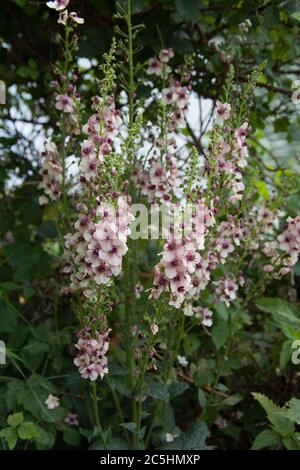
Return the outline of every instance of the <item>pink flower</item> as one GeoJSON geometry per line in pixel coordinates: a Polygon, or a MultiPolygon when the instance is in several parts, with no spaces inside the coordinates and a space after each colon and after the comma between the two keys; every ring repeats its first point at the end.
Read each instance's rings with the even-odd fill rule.
{"type": "Polygon", "coordinates": [[[221,260],[220,260],[223,265],[226,259],[230,253],[234,251],[234,247],[230,240],[226,239],[218,239],[216,243],[216,250],[219,252],[221,260]]]}
{"type": "Polygon", "coordinates": [[[201,323],[205,326],[210,327],[213,325],[213,319],[212,321],[213,313],[213,312],[207,308],[206,307],[202,307],[198,306],[200,307],[195,307],[195,317],[201,319],[201,323]]]}
{"type": "Polygon", "coordinates": [[[237,295],[236,294],[237,291],[239,286],[238,285],[233,279],[228,276],[224,278],[220,278],[216,283],[217,285],[216,292],[222,302],[223,301],[226,305],[227,306],[229,306],[232,301],[236,299],[237,295]]]}
{"type": "Polygon", "coordinates": [[[72,98],[71,99],[68,95],[64,94],[65,95],[58,95],[56,98],[56,103],[55,105],[56,109],[61,110],[66,113],[72,113],[74,110],[74,104],[72,98]]]}
{"type": "Polygon", "coordinates": [[[182,257],[185,251],[183,245],[175,240],[175,239],[171,238],[164,246],[163,256],[162,257],[165,262],[170,262],[177,258],[178,258],[182,257]]]}
{"type": "Polygon", "coordinates": [[[218,122],[222,124],[224,121],[229,119],[230,117],[231,109],[231,105],[227,103],[221,103],[221,102],[217,100],[216,103],[216,107],[215,114],[218,122]]]}
{"type": "Polygon", "coordinates": [[[65,423],[70,425],[71,426],[79,426],[79,422],[77,414],[69,412],[64,421],[65,421],[65,423]]]}
{"type": "Polygon", "coordinates": [[[57,21],[58,23],[63,25],[65,26],[67,22],[68,16],[68,11],[66,10],[59,12],[59,17],[57,21]]]}
{"type": "Polygon", "coordinates": [[[43,189],[44,195],[39,198],[39,204],[46,204],[50,201],[55,201],[59,198],[61,194],[62,176],[62,167],[60,163],[59,156],[57,149],[55,144],[51,142],[45,142],[45,149],[43,153],[43,159],[41,168],[39,172],[42,177],[42,182],[38,186],[39,189],[43,189]]]}
{"type": "Polygon", "coordinates": [[[54,9],[57,11],[59,11],[63,10],[68,6],[69,2],[69,0],[54,0],[46,3],[46,4],[49,8],[54,9]]]}
{"type": "Polygon", "coordinates": [[[154,75],[160,76],[162,75],[163,65],[156,57],[152,57],[154,58],[149,59],[148,65],[148,69],[146,70],[147,74],[156,74],[154,75]]]}
{"type": "Polygon", "coordinates": [[[78,16],[76,12],[70,12],[69,16],[74,22],[78,24],[82,24],[84,23],[84,19],[78,16]]]}
{"type": "Polygon", "coordinates": [[[248,125],[248,123],[246,120],[241,126],[241,127],[236,129],[235,133],[235,137],[239,147],[242,147],[246,141],[248,125]]]}
{"type": "Polygon", "coordinates": [[[90,327],[87,327],[77,333],[79,340],[75,346],[78,351],[76,358],[74,359],[74,363],[79,369],[82,378],[93,381],[97,380],[98,376],[102,378],[108,373],[107,360],[106,354],[109,347],[109,334],[110,330],[106,330],[101,332],[97,331],[92,335],[90,327]]]}
{"type": "Polygon", "coordinates": [[[95,145],[92,140],[88,139],[90,140],[84,140],[81,148],[81,152],[82,156],[87,157],[95,157],[96,155],[96,149],[95,145]]]}
{"type": "Polygon", "coordinates": [[[166,63],[170,60],[169,59],[174,57],[174,52],[172,48],[164,48],[166,49],[162,49],[159,54],[159,58],[162,63],[166,63]]]}
{"type": "Polygon", "coordinates": [[[113,274],[111,267],[110,267],[105,263],[101,263],[101,261],[98,265],[94,266],[93,265],[94,277],[95,281],[97,285],[101,285],[102,284],[104,285],[108,283],[113,274]]]}
{"type": "Polygon", "coordinates": [[[196,266],[199,262],[201,258],[200,259],[200,255],[197,251],[193,250],[189,250],[185,252],[183,259],[183,263],[187,268],[189,272],[190,273],[194,273],[196,268],[196,266]]]}

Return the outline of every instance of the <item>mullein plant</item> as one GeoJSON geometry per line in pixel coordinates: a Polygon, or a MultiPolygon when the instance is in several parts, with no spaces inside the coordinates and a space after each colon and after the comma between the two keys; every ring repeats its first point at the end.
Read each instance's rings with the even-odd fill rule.
{"type": "MultiPolygon", "coordinates": [[[[167,410],[164,402],[151,397],[150,385],[154,382],[164,390],[179,380],[193,381],[193,368],[184,356],[183,341],[192,329],[200,327],[207,338],[218,314],[216,306],[222,303],[228,310],[229,333],[217,358],[211,390],[217,389],[236,333],[244,320],[241,314],[248,302],[262,292],[269,281],[289,274],[300,253],[300,217],[284,221],[280,200],[273,199],[269,206],[258,200],[253,172],[248,163],[251,159],[246,140],[252,130],[248,120],[248,104],[263,66],[255,68],[244,87],[236,90],[234,83],[234,70],[230,65],[222,99],[216,102],[213,128],[208,133],[210,142],[201,160],[198,149],[187,147],[188,157],[184,166],[180,166],[180,154],[177,137],[185,126],[194,77],[192,55],[182,66],[174,65],[174,50],[165,47],[142,68],[136,68],[134,43],[139,29],[132,26],[131,0],[117,18],[127,27],[116,31],[122,40],[114,40],[99,69],[98,92],[89,106],[79,86],[76,66],[77,30],[84,21],[76,12],[69,12],[69,0],[57,0],[46,4],[58,12],[58,21],[64,33],[60,37],[64,58],[54,66],[53,107],[56,112],[57,128],[45,145],[41,163],[40,204],[58,203],[61,216],[58,223],[62,253],[60,267],[66,283],[61,287],[61,296],[68,296],[77,319],[77,337],[74,341],[74,364],[83,381],[90,382],[95,437],[99,436],[102,447],[109,448],[112,431],[102,410],[106,397],[99,395],[99,384],[106,383],[126,439],[133,448],[147,448],[174,437],[164,422],[167,410]],[[131,239],[131,225],[135,220],[134,207],[135,203],[143,203],[157,211],[158,206],[171,220],[161,237],[157,236],[155,241],[131,239]],[[143,110],[148,105],[137,97],[137,76],[152,88],[151,106],[155,108],[155,123],[143,119],[143,110]],[[119,368],[127,372],[129,390],[124,400],[110,375],[110,364],[115,362],[119,368]],[[155,250],[155,262],[148,268],[145,251],[155,250]],[[76,160],[76,176],[71,178],[69,168],[70,156],[76,160]],[[177,223],[176,215],[190,211],[187,218],[177,223]],[[250,281],[246,274],[256,269],[256,282],[250,281]],[[118,64],[118,51],[125,55],[125,63],[118,64]],[[143,312],[137,307],[141,297],[144,303],[143,312]]],[[[197,419],[208,419],[215,402],[215,394],[211,393],[197,419]]],[[[205,356],[205,350],[200,350],[198,355],[205,356]]],[[[121,427],[114,430],[117,436],[121,427]]]]}

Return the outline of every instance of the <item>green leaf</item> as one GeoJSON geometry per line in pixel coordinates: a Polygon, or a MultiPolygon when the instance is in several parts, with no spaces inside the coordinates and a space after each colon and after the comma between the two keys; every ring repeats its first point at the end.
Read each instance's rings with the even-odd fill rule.
{"type": "Polygon", "coordinates": [[[222,405],[233,406],[237,404],[243,400],[243,397],[239,394],[234,394],[224,399],[221,403],[222,405]]]}
{"type": "Polygon", "coordinates": [[[66,443],[71,446],[73,446],[75,447],[80,445],[80,436],[79,432],[76,429],[69,427],[64,431],[63,436],[63,438],[66,443]]]}
{"type": "Polygon", "coordinates": [[[7,423],[12,427],[16,427],[20,425],[23,422],[24,418],[23,414],[22,412],[18,412],[8,416],[7,423]]]}
{"type": "Polygon", "coordinates": [[[267,185],[264,181],[258,180],[255,183],[255,185],[257,188],[261,197],[266,201],[267,200],[271,197],[270,196],[269,190],[267,185]]]}
{"type": "Polygon", "coordinates": [[[146,392],[148,396],[156,400],[167,401],[169,400],[169,394],[167,385],[161,382],[156,378],[152,376],[148,376],[146,379],[147,388],[147,392],[146,392]]]}
{"type": "Polygon", "coordinates": [[[28,422],[24,422],[19,426],[18,430],[18,434],[20,438],[20,439],[24,440],[37,439],[39,436],[39,432],[35,424],[36,423],[34,423],[30,421],[26,421],[28,422]]]}
{"type": "Polygon", "coordinates": [[[17,75],[18,75],[23,78],[27,78],[30,74],[30,69],[28,67],[24,66],[19,66],[17,70],[17,75]]]}
{"type": "Polygon", "coordinates": [[[295,19],[295,20],[300,22],[300,11],[298,11],[292,14],[292,18],[295,19]]]}
{"type": "Polygon", "coordinates": [[[205,392],[200,388],[198,390],[198,401],[201,407],[204,408],[207,402],[207,397],[205,392]]]}
{"type": "Polygon", "coordinates": [[[120,423],[119,425],[123,427],[133,433],[137,433],[137,427],[136,423],[132,422],[127,422],[129,423],[120,423]]]}
{"type": "Polygon", "coordinates": [[[287,340],[283,342],[281,349],[280,355],[280,359],[279,363],[280,365],[280,367],[282,370],[291,359],[292,343],[294,343],[290,340],[287,340]]]}
{"type": "Polygon", "coordinates": [[[169,388],[170,397],[173,398],[183,394],[189,387],[189,385],[185,382],[172,382],[172,383],[169,388]]]}
{"type": "Polygon", "coordinates": [[[295,432],[295,427],[293,423],[287,418],[283,415],[284,409],[274,404],[269,398],[262,394],[258,393],[253,393],[254,398],[259,402],[266,412],[269,420],[274,427],[275,431],[277,431],[281,436],[285,437],[289,437],[295,432]]]}
{"type": "Polygon", "coordinates": [[[285,416],[295,423],[300,424],[300,399],[292,398],[291,401],[286,404],[287,407],[288,405],[288,410],[289,411],[285,412],[285,416]]]}
{"type": "Polygon", "coordinates": [[[298,440],[298,442],[293,438],[292,438],[287,437],[283,438],[283,443],[287,450],[299,450],[300,448],[300,444],[298,440]]]}
{"type": "Polygon", "coordinates": [[[215,346],[217,350],[220,350],[221,348],[226,342],[229,336],[229,328],[226,322],[220,319],[219,319],[217,323],[212,329],[212,339],[215,346]]]}
{"type": "Polygon", "coordinates": [[[193,424],[189,430],[183,433],[171,443],[164,446],[163,449],[170,450],[202,450],[207,448],[205,442],[207,438],[210,434],[205,422],[198,422],[193,424]]]}
{"type": "Polygon", "coordinates": [[[36,439],[36,446],[38,450],[47,450],[52,448],[55,442],[55,429],[53,434],[47,430],[47,431],[40,426],[36,424],[36,428],[38,432],[38,436],[36,439]]]}
{"type": "Polygon", "coordinates": [[[5,440],[10,450],[12,450],[15,446],[17,443],[18,437],[17,439],[17,434],[15,429],[11,427],[9,427],[2,429],[0,432],[0,438],[6,439],[5,440]]]}
{"type": "Polygon", "coordinates": [[[176,8],[178,13],[181,17],[183,20],[196,22],[197,21],[199,16],[200,4],[199,0],[176,0],[176,8]]]}
{"type": "Polygon", "coordinates": [[[15,328],[17,324],[17,319],[16,314],[13,308],[9,302],[9,301],[3,298],[0,298],[0,331],[3,332],[8,333],[12,332],[15,328]]]}
{"type": "Polygon", "coordinates": [[[274,447],[279,444],[280,444],[281,440],[280,436],[276,431],[267,429],[261,432],[256,436],[254,441],[252,445],[252,450],[259,450],[263,448],[270,447],[274,447]]]}
{"type": "Polygon", "coordinates": [[[296,315],[293,309],[291,304],[279,298],[269,298],[265,297],[257,300],[256,305],[259,309],[265,312],[270,313],[275,316],[280,316],[285,318],[300,325],[300,319],[296,315]]]}
{"type": "Polygon", "coordinates": [[[38,375],[31,375],[26,382],[18,381],[11,381],[8,385],[8,397],[7,395],[8,405],[13,406],[16,398],[18,404],[23,406],[25,410],[29,411],[35,418],[40,419],[49,423],[60,422],[62,421],[66,414],[66,410],[60,406],[57,408],[52,410],[48,410],[45,404],[45,401],[50,392],[55,394],[55,390],[52,384],[46,379],[38,375]]]}

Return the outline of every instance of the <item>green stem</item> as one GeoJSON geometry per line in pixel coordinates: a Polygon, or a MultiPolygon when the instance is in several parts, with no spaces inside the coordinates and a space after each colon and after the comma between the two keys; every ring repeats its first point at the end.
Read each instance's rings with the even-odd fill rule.
{"type": "Polygon", "coordinates": [[[96,382],[94,381],[89,384],[91,384],[92,392],[93,405],[94,409],[94,417],[97,430],[98,431],[100,432],[101,439],[103,444],[105,448],[107,448],[105,436],[101,424],[98,403],[97,391],[96,382]]]}
{"type": "MultiPolygon", "coordinates": [[[[179,335],[177,328],[174,328],[171,335],[169,347],[167,347],[164,357],[163,363],[163,379],[166,384],[169,380],[170,372],[176,359],[179,348],[184,334],[185,317],[180,310],[179,315],[180,315],[179,322],[179,335]],[[175,333],[177,337],[176,345],[171,359],[169,361],[168,355],[168,351],[173,351],[172,345],[174,341],[175,333]]],[[[155,406],[148,428],[145,440],[145,448],[148,448],[150,441],[155,421],[156,417],[159,412],[161,403],[159,401],[155,406]]]]}
{"type": "Polygon", "coordinates": [[[128,37],[128,48],[129,82],[129,127],[131,130],[134,120],[134,79],[133,56],[133,45],[132,28],[131,17],[132,13],[131,8],[131,0],[128,0],[127,5],[127,15],[128,37]]]}
{"type": "MultiPolygon", "coordinates": [[[[118,415],[121,423],[124,423],[125,421],[123,414],[118,397],[116,392],[113,386],[108,382],[108,383],[110,387],[113,398],[118,415]]],[[[124,428],[124,433],[127,441],[129,442],[130,440],[128,434],[127,429],[124,428]]]]}
{"type": "MultiPolygon", "coordinates": [[[[126,339],[126,355],[129,374],[129,378],[130,386],[132,394],[132,421],[137,425],[137,404],[135,396],[135,389],[134,370],[135,366],[134,361],[132,344],[131,323],[131,318],[130,299],[129,290],[130,284],[129,273],[128,258],[126,257],[124,261],[125,287],[125,317],[126,339]]],[[[134,444],[137,444],[137,434],[133,433],[134,444]]]]}

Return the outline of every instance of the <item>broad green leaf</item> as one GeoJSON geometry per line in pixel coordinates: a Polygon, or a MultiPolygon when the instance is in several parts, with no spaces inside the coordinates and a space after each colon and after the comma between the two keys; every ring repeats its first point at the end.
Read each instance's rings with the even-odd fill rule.
{"type": "Polygon", "coordinates": [[[292,14],[292,18],[300,22],[300,11],[298,11],[292,14]]]}
{"type": "Polygon", "coordinates": [[[238,394],[234,394],[228,397],[223,400],[222,399],[221,405],[234,406],[238,403],[242,401],[243,399],[242,395],[238,394]]]}
{"type": "Polygon", "coordinates": [[[13,308],[10,304],[9,301],[3,298],[0,298],[0,331],[3,332],[8,333],[12,332],[15,328],[17,324],[17,319],[16,314],[13,308]]]}
{"type": "Polygon", "coordinates": [[[254,441],[252,445],[252,450],[259,450],[263,448],[269,447],[273,448],[274,447],[281,443],[281,438],[279,434],[275,431],[270,429],[266,429],[261,432],[256,436],[254,441]]]}
{"type": "Polygon", "coordinates": [[[55,442],[55,431],[54,429],[52,434],[50,431],[48,426],[47,432],[44,428],[36,424],[36,428],[38,432],[38,436],[35,441],[36,441],[36,446],[38,450],[47,450],[52,448],[55,442]]]}
{"type": "Polygon", "coordinates": [[[23,414],[22,412],[18,412],[8,416],[7,423],[12,427],[16,427],[20,425],[23,422],[24,418],[23,414]]]}
{"type": "Polygon", "coordinates": [[[26,421],[28,422],[23,422],[19,427],[17,433],[18,431],[19,438],[23,440],[38,439],[39,435],[39,432],[34,422],[26,421]]]}
{"type": "Polygon", "coordinates": [[[123,427],[133,433],[137,433],[137,427],[136,423],[132,422],[127,422],[129,423],[120,423],[119,425],[123,427]]]}
{"type": "Polygon", "coordinates": [[[292,349],[292,343],[294,343],[290,340],[287,340],[283,342],[281,349],[280,355],[280,359],[279,364],[280,364],[280,368],[283,369],[291,359],[292,349]]]}
{"type": "Polygon", "coordinates": [[[181,17],[183,20],[196,22],[199,16],[200,10],[200,4],[199,0],[176,0],[176,8],[178,13],[181,17]]]}
{"type": "Polygon", "coordinates": [[[295,423],[300,424],[300,399],[293,398],[285,405],[289,408],[288,409],[285,413],[285,416],[295,423]]]}
{"type": "Polygon", "coordinates": [[[283,439],[283,443],[286,449],[289,450],[300,450],[300,441],[296,441],[293,437],[289,438],[290,437],[286,437],[284,438],[283,439]]]}
{"type": "Polygon", "coordinates": [[[0,438],[6,439],[5,440],[6,442],[10,450],[11,450],[16,446],[18,438],[17,439],[17,434],[15,428],[9,427],[5,428],[0,431],[0,438]]]}
{"type": "Polygon", "coordinates": [[[229,329],[228,324],[224,321],[220,319],[219,320],[216,325],[213,326],[212,331],[212,339],[215,346],[217,350],[220,350],[221,348],[226,342],[229,336],[229,329]]]}
{"type": "Polygon", "coordinates": [[[269,420],[274,427],[275,431],[277,431],[281,436],[285,437],[289,437],[295,432],[295,427],[293,423],[287,418],[282,414],[283,409],[273,403],[269,398],[262,394],[258,393],[253,393],[254,398],[259,402],[266,412],[269,420]]]}
{"type": "Polygon", "coordinates": [[[204,408],[207,402],[207,397],[205,392],[200,388],[198,390],[198,401],[201,407],[204,408]]]}
{"type": "Polygon", "coordinates": [[[146,394],[150,397],[154,399],[164,401],[168,401],[170,396],[169,395],[168,389],[167,385],[152,376],[148,376],[146,379],[147,389],[146,394]]]}
{"type": "Polygon", "coordinates": [[[202,450],[207,448],[206,443],[205,444],[207,438],[210,434],[205,422],[198,422],[193,424],[189,430],[183,433],[171,443],[164,446],[163,449],[170,450],[202,450]]]}
{"type": "Polygon", "coordinates": [[[189,387],[189,385],[185,382],[172,382],[172,383],[169,388],[170,397],[173,398],[183,394],[189,387]]]}
{"type": "Polygon", "coordinates": [[[68,444],[68,445],[78,447],[80,444],[80,436],[79,432],[76,429],[69,427],[64,431],[63,436],[64,441],[68,444]]]}
{"type": "Polygon", "coordinates": [[[259,309],[265,312],[270,313],[275,316],[281,316],[287,319],[300,325],[300,318],[297,317],[290,303],[283,300],[279,298],[271,298],[265,297],[257,300],[256,305],[259,309]]]}

